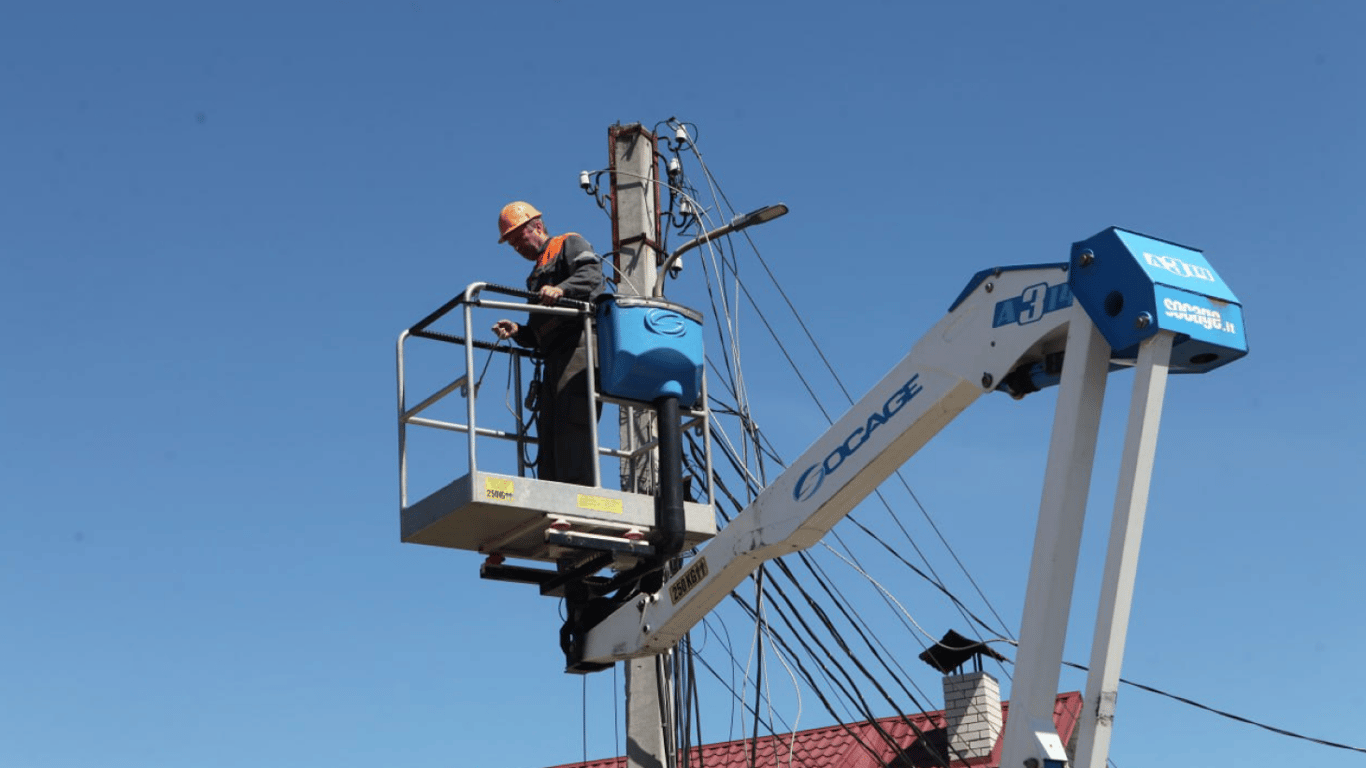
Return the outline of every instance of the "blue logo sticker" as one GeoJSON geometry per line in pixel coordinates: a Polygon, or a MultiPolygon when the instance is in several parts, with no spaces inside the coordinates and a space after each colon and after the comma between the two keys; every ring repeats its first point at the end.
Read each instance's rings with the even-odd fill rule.
{"type": "Polygon", "coordinates": [[[819,490],[827,476],[839,469],[846,459],[854,455],[868,440],[876,429],[885,424],[904,408],[924,387],[918,382],[918,372],[890,396],[880,408],[869,414],[864,425],[857,427],[822,461],[807,468],[798,479],[793,489],[793,498],[798,501],[804,501],[810,498],[819,490]]]}
{"type": "Polygon", "coordinates": [[[1157,255],[1145,251],[1142,256],[1149,266],[1164,270],[1178,277],[1214,283],[1217,279],[1212,269],[1169,255],[1157,255]]]}
{"type": "Polygon", "coordinates": [[[670,336],[681,336],[685,334],[687,327],[684,317],[676,312],[662,309],[652,309],[646,313],[644,320],[646,328],[655,333],[670,336]]]}
{"type": "Polygon", "coordinates": [[[1162,300],[1162,310],[1166,317],[1176,320],[1195,324],[1207,329],[1232,334],[1237,334],[1237,325],[1231,317],[1227,318],[1217,309],[1178,299],[1167,297],[1162,300]]]}
{"type": "Polygon", "coordinates": [[[1073,295],[1069,285],[1065,283],[1050,286],[1046,283],[1039,283],[1025,288],[1020,296],[998,302],[996,306],[993,321],[993,328],[1011,324],[1025,325],[1039,320],[1046,314],[1072,306],[1073,302],[1073,295]]]}

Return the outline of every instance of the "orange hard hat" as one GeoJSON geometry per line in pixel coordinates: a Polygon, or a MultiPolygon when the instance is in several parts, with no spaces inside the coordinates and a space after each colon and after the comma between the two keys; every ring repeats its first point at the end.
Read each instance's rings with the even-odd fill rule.
{"type": "Polygon", "coordinates": [[[541,213],[527,202],[516,201],[503,206],[499,216],[499,227],[500,237],[498,242],[505,242],[508,235],[518,228],[533,220],[541,217],[541,213]]]}

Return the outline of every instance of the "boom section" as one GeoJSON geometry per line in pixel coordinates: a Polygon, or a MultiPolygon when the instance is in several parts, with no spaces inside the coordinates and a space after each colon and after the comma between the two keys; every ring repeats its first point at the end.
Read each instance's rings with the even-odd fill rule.
{"type": "Polygon", "coordinates": [[[1086,317],[1072,299],[1065,263],[979,272],[944,318],[912,346],[910,353],[747,506],[656,593],[644,595],[619,607],[586,633],[583,660],[604,663],[667,651],[765,561],[813,546],[868,495],[982,394],[1002,387],[1007,378],[1016,381],[1062,351],[1071,319],[1086,317]]]}

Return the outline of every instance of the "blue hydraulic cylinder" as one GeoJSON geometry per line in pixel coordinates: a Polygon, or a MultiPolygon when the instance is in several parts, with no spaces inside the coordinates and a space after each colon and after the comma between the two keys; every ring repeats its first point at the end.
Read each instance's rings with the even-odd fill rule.
{"type": "Polygon", "coordinates": [[[694,310],[659,298],[607,295],[600,300],[596,315],[600,367],[599,386],[607,395],[653,403],[661,397],[676,397],[682,407],[692,407],[700,398],[704,359],[702,336],[702,315],[694,310]]]}
{"type": "Polygon", "coordinates": [[[1073,294],[1110,345],[1115,359],[1136,358],[1139,343],[1163,330],[1174,332],[1171,373],[1201,373],[1224,365],[1248,354],[1240,302],[1199,250],[1113,227],[1072,245],[1068,280],[1073,294]]]}

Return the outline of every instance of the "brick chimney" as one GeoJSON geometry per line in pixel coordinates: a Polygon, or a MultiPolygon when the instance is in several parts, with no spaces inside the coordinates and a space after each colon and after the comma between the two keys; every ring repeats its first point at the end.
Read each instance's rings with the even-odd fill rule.
{"type": "Polygon", "coordinates": [[[998,681],[988,673],[978,671],[963,674],[947,675],[943,678],[946,726],[950,760],[971,759],[989,757],[1002,731],[1003,725],[1002,708],[998,681]]]}

